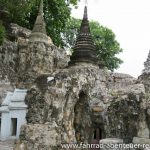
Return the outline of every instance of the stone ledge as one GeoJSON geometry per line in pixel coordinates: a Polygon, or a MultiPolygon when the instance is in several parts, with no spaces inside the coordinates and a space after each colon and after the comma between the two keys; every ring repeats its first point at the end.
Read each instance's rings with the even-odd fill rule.
{"type": "Polygon", "coordinates": [[[142,138],[138,137],[134,137],[133,140],[133,144],[150,144],[150,139],[142,138]]]}

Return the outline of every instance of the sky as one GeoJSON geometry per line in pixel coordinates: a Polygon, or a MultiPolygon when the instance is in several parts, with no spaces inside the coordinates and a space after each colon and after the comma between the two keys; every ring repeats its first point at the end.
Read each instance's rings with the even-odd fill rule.
{"type": "MultiPolygon", "coordinates": [[[[150,48],[150,0],[88,0],[88,14],[89,20],[91,20],[98,21],[100,24],[109,28],[114,32],[116,36],[116,40],[120,43],[120,45],[123,50],[122,54],[116,55],[124,61],[125,62],[119,66],[121,67],[115,71],[118,72],[129,74],[133,76],[133,77],[137,77],[141,75],[142,71],[144,68],[144,62],[146,61],[150,48]]],[[[72,16],[81,19],[83,15],[85,0],[80,0],[80,2],[78,5],[78,9],[73,9],[72,12],[72,16]]]]}

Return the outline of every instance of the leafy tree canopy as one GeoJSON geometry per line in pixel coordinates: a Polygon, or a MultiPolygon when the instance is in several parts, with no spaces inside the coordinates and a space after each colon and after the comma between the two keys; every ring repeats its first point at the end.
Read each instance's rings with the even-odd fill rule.
{"type": "MultiPolygon", "coordinates": [[[[80,26],[81,20],[73,18],[70,18],[71,10],[70,4],[71,5],[76,6],[78,1],[79,0],[44,0],[44,13],[45,21],[47,25],[47,31],[48,35],[52,38],[53,42],[58,46],[70,48],[73,46],[80,26]]],[[[98,22],[91,21],[90,24],[91,28],[91,32],[96,45],[97,52],[99,59],[108,69],[112,70],[118,68],[122,62],[118,57],[114,56],[122,51],[119,44],[115,39],[115,34],[109,29],[100,25],[98,22]]],[[[19,25],[27,28],[32,29],[38,12],[40,0],[0,0],[0,10],[2,10],[6,11],[8,15],[3,18],[1,16],[1,18],[6,24],[11,22],[19,24],[19,25]]],[[[5,32],[3,27],[2,26],[0,30],[1,37],[4,37],[5,32]]]]}
{"type": "MultiPolygon", "coordinates": [[[[90,23],[91,33],[96,46],[96,49],[98,57],[100,62],[110,70],[113,71],[113,70],[118,68],[119,66],[123,61],[117,57],[116,58],[116,54],[118,54],[123,51],[122,50],[120,46],[120,45],[115,38],[115,34],[112,31],[112,30],[99,24],[99,23],[94,21],[90,21],[90,23]]],[[[75,42],[81,22],[81,20],[73,18],[72,18],[67,22],[67,26],[65,31],[63,35],[63,40],[64,40],[66,44],[65,47],[69,49],[70,49],[74,46],[75,42]]]]}
{"type": "MultiPolygon", "coordinates": [[[[47,29],[48,35],[49,35],[53,38],[52,39],[57,46],[63,46],[63,42],[61,37],[61,33],[62,33],[66,25],[67,20],[69,19],[71,12],[71,11],[70,5],[76,6],[78,0],[44,0],[44,13],[45,21],[47,25],[47,29]]],[[[11,22],[16,23],[21,26],[25,27],[29,29],[32,29],[38,12],[40,0],[0,0],[0,9],[3,10],[8,11],[9,13],[8,18],[1,18],[4,20],[8,23],[11,22]]]]}

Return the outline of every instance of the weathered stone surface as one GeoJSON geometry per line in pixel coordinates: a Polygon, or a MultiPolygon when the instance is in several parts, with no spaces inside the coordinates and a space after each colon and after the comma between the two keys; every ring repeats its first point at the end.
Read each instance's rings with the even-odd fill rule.
{"type": "Polygon", "coordinates": [[[9,91],[14,91],[14,87],[8,79],[6,78],[4,79],[1,75],[0,77],[0,105],[2,103],[6,96],[8,90],[9,91]]]}
{"type": "MultiPolygon", "coordinates": [[[[28,39],[31,32],[31,31],[21,27],[15,24],[11,24],[10,32],[9,36],[14,38],[16,39],[15,41],[17,42],[5,41],[4,43],[0,48],[0,61],[1,59],[0,66],[0,73],[3,78],[7,78],[12,82],[10,83],[15,83],[18,87],[18,81],[22,80],[22,82],[27,79],[31,78],[33,76],[44,73],[49,73],[55,71],[56,69],[60,69],[65,68],[68,64],[69,58],[64,50],[53,45],[51,41],[47,43],[40,42],[30,43],[28,39]],[[32,74],[27,75],[29,71],[33,71],[32,74]],[[19,78],[18,80],[18,76],[24,77],[23,78],[19,78]]],[[[25,81],[27,85],[29,81],[25,81]]]]}
{"type": "Polygon", "coordinates": [[[113,144],[118,144],[116,143],[121,144],[123,143],[123,140],[122,139],[112,138],[108,138],[100,140],[100,143],[104,144],[108,144],[112,143],[113,144]]]}
{"type": "Polygon", "coordinates": [[[42,42],[31,42],[33,43],[29,43],[25,48],[20,49],[19,54],[19,67],[18,71],[19,77],[19,82],[24,82],[25,85],[31,85],[33,81],[34,83],[35,78],[43,74],[48,74],[53,72],[57,69],[61,69],[65,68],[68,64],[69,59],[67,55],[66,54],[65,50],[57,48],[56,46],[42,42]]]}
{"type": "Polygon", "coordinates": [[[40,9],[32,34],[31,31],[14,24],[10,25],[9,41],[10,40],[15,42],[6,41],[0,48],[0,100],[1,102],[7,90],[13,90],[14,86],[21,88],[28,88],[27,95],[25,101],[28,106],[28,111],[26,117],[27,123],[21,128],[20,141],[15,149],[34,150],[61,150],[61,143],[86,143],[98,142],[106,144],[109,143],[132,143],[150,143],[149,135],[150,125],[150,53],[145,64],[145,68],[143,73],[138,80],[126,74],[116,73],[109,73],[98,66],[95,50],[95,46],[90,35],[90,30],[87,17],[87,7],[85,7],[85,11],[79,35],[74,49],[76,49],[71,57],[70,65],[68,67],[69,58],[66,54],[65,50],[58,48],[52,43],[51,39],[47,37],[46,32],[45,24],[43,16],[43,1],[41,1],[40,9]]]}
{"type": "Polygon", "coordinates": [[[92,111],[95,112],[103,112],[104,110],[102,106],[93,106],[92,111]]]}
{"type": "Polygon", "coordinates": [[[139,126],[139,122],[141,122],[144,114],[144,110],[141,106],[143,96],[141,95],[138,96],[141,98],[137,99],[136,97],[137,96],[132,93],[127,93],[129,94],[123,97],[114,98],[114,100],[110,105],[107,112],[108,116],[108,123],[106,132],[110,132],[111,133],[106,133],[112,137],[116,137],[123,138],[125,142],[126,143],[131,142],[134,135],[135,136],[136,136],[140,129],[139,126]]]}
{"type": "MultiPolygon", "coordinates": [[[[81,142],[86,143],[90,143],[94,136],[94,131],[97,127],[101,129],[101,138],[114,138],[114,137],[123,139],[125,143],[132,142],[133,137],[137,136],[145,138],[149,138],[149,115],[150,103],[149,96],[145,95],[145,88],[142,83],[129,75],[116,73],[110,74],[101,69],[93,65],[82,64],[70,67],[67,68],[69,58],[67,56],[64,50],[60,49],[53,45],[42,42],[30,42],[23,38],[17,38],[20,44],[16,44],[13,49],[10,58],[15,57],[14,65],[3,74],[4,66],[1,70],[1,79],[8,87],[1,89],[1,97],[4,97],[5,91],[12,89],[15,84],[21,88],[25,86],[29,88],[25,103],[28,105],[28,112],[26,118],[28,123],[22,129],[20,138],[22,143],[26,146],[28,150],[40,149],[47,150],[60,149],[60,143],[76,143],[81,142]],[[11,76],[8,74],[11,70],[11,76]],[[9,85],[13,85],[11,89],[9,85]]],[[[3,54],[3,47],[0,56],[2,57],[6,57],[4,63],[9,66],[9,60],[11,63],[12,59],[6,59],[7,57],[6,53],[3,54]]],[[[2,82],[2,87],[6,86],[2,82]]],[[[10,50],[8,47],[6,51],[10,50]]]]}
{"type": "Polygon", "coordinates": [[[146,93],[150,93],[150,50],[148,56],[148,57],[145,63],[144,64],[144,69],[142,75],[139,76],[138,80],[142,83],[144,84],[146,91],[146,93]]]}
{"type": "Polygon", "coordinates": [[[141,74],[143,75],[139,76],[139,81],[144,84],[146,92],[146,93],[150,93],[150,74],[141,74]]]}
{"type": "Polygon", "coordinates": [[[117,90],[126,88],[130,85],[131,85],[135,84],[136,80],[137,79],[127,74],[119,73],[109,73],[107,76],[108,79],[107,80],[108,88],[110,89],[117,90]]]}
{"type": "Polygon", "coordinates": [[[122,139],[114,138],[108,138],[100,140],[100,142],[99,143],[103,145],[103,148],[100,149],[105,150],[113,150],[111,149],[116,150],[123,150],[123,148],[115,148],[115,144],[123,144],[123,140],[122,139]]]}
{"type": "Polygon", "coordinates": [[[8,38],[13,41],[5,40],[2,46],[0,46],[0,71],[1,79],[7,78],[11,83],[15,83],[16,85],[17,79],[17,75],[19,62],[19,49],[25,47],[28,43],[28,39],[31,32],[31,31],[25,28],[21,27],[16,24],[11,23],[10,26],[8,37],[8,38]]]}
{"type": "MultiPolygon", "coordinates": [[[[91,110],[91,106],[96,105],[103,106],[103,96],[101,95],[106,95],[106,88],[102,81],[104,81],[103,72],[100,70],[89,68],[79,68],[77,69],[71,68],[69,69],[65,69],[59,73],[54,73],[54,80],[47,83],[47,76],[42,76],[45,86],[43,86],[38,82],[30,89],[26,98],[26,102],[28,105],[27,121],[31,124],[29,128],[32,128],[32,123],[34,129],[34,124],[39,124],[39,126],[47,122],[52,124],[55,123],[60,131],[59,136],[61,133],[61,141],[54,137],[55,143],[61,143],[59,142],[67,143],[81,141],[86,142],[90,141],[92,134],[88,134],[92,131],[92,123],[91,116],[92,112],[91,110]],[[43,90],[42,87],[46,87],[43,90]],[[92,85],[93,89],[91,87],[92,85]]],[[[32,141],[25,139],[28,141],[27,146],[32,141]]],[[[28,130],[24,130],[26,136],[28,130]]],[[[54,132],[55,128],[51,131],[54,132]]],[[[42,131],[45,133],[48,131],[42,131]]],[[[35,141],[35,143],[39,141],[35,141]]]]}
{"type": "Polygon", "coordinates": [[[27,150],[26,145],[25,144],[20,142],[20,140],[17,140],[14,150],[27,150]]]}
{"type": "MultiPolygon", "coordinates": [[[[94,128],[99,127],[102,129],[102,138],[111,137],[123,138],[126,143],[132,142],[132,138],[138,134],[143,137],[148,137],[148,128],[146,128],[146,122],[144,122],[146,118],[142,117],[145,115],[144,110],[143,102],[145,90],[143,84],[133,84],[133,82],[130,82],[130,89],[125,87],[125,86],[117,91],[119,93],[112,94],[107,87],[107,78],[104,71],[93,67],[89,67],[82,66],[78,67],[70,67],[70,68],[57,71],[50,75],[43,75],[38,78],[35,83],[29,91],[25,101],[28,105],[27,122],[30,123],[30,128],[34,128],[34,124],[38,124],[42,129],[42,125],[46,123],[57,124],[59,130],[61,135],[61,140],[53,138],[55,143],[74,143],[78,142],[89,143],[93,137],[93,132],[94,128]],[[53,79],[47,82],[48,77],[53,79]],[[145,127],[142,126],[145,123],[145,127]]],[[[23,139],[28,148],[31,143],[30,137],[23,139]]],[[[22,132],[24,136],[28,134],[28,125],[26,130],[22,132]]],[[[36,141],[35,145],[40,145],[38,141],[36,141]]],[[[49,132],[54,132],[55,129],[49,132]]],[[[59,144],[55,147],[59,147],[59,144]]]]}
{"type": "Polygon", "coordinates": [[[13,91],[14,89],[14,87],[16,79],[16,68],[17,52],[17,44],[12,42],[6,41],[5,41],[3,45],[3,46],[0,47],[0,104],[3,101],[6,95],[7,91],[13,91]]]}
{"type": "Polygon", "coordinates": [[[139,136],[137,137],[146,138],[148,139],[149,137],[149,133],[150,135],[148,126],[146,120],[146,119],[147,118],[143,118],[143,121],[139,122],[139,130],[137,135],[139,136]]]}
{"type": "Polygon", "coordinates": [[[150,144],[150,139],[144,138],[134,137],[133,139],[133,143],[136,144],[150,144]]]}
{"type": "MultiPolygon", "coordinates": [[[[63,49],[58,48],[51,43],[39,40],[39,37],[33,38],[37,40],[28,40],[30,33],[30,31],[12,24],[12,38],[17,42],[5,42],[3,46],[0,49],[0,59],[2,60],[0,63],[0,100],[2,100],[6,91],[9,90],[13,90],[14,85],[20,88],[28,87],[28,91],[25,102],[28,106],[28,111],[26,116],[27,124],[22,126],[18,148],[22,146],[28,150],[61,150],[61,143],[92,143],[93,139],[97,142],[101,139],[106,139],[100,141],[106,143],[110,142],[115,143],[131,143],[132,141],[137,142],[149,142],[150,118],[150,97],[149,93],[150,89],[150,78],[148,73],[140,75],[139,80],[137,80],[129,75],[117,73],[109,73],[105,70],[99,68],[94,62],[95,55],[90,50],[90,61],[83,55],[78,59],[75,54],[72,65],[68,66],[69,59],[63,49]],[[138,136],[138,138],[132,138],[138,136]],[[83,60],[86,58],[87,61],[83,60]]],[[[42,27],[40,39],[43,34],[47,40],[44,21],[40,19],[42,27]]],[[[84,39],[83,40],[79,39],[79,43],[75,46],[86,46],[84,39]],[[80,41],[84,43],[81,44],[80,41]]],[[[85,26],[82,30],[84,31],[90,29],[85,26]]],[[[92,46],[92,51],[94,47],[93,43],[88,47],[92,46]]],[[[85,36],[83,35],[78,38],[83,38],[85,36]]],[[[80,48],[76,47],[79,51],[77,53],[81,50],[80,48]]],[[[40,12],[40,17],[42,17],[42,13],[40,12]]],[[[36,30],[36,36],[38,31],[36,30]]]]}
{"type": "Polygon", "coordinates": [[[0,150],[14,150],[15,142],[13,139],[11,139],[4,141],[0,141],[0,150]]]}
{"type": "Polygon", "coordinates": [[[23,144],[27,145],[27,150],[33,150],[31,149],[38,150],[53,150],[53,146],[54,147],[59,144],[60,144],[61,139],[61,135],[57,124],[55,123],[46,123],[44,124],[28,124],[27,126],[23,126],[22,129],[25,134],[21,134],[20,137],[20,139],[25,143],[23,144]],[[28,143],[27,144],[25,140],[24,142],[24,139],[28,141],[28,143]],[[57,142],[56,140],[57,138],[57,142]]]}
{"type": "Polygon", "coordinates": [[[8,41],[5,41],[3,45],[1,46],[0,47],[0,61],[1,59],[0,64],[0,74],[2,78],[7,78],[13,82],[14,79],[15,81],[16,75],[16,70],[17,54],[18,50],[17,47],[17,43],[12,42],[8,41]]]}
{"type": "Polygon", "coordinates": [[[17,41],[19,37],[21,37],[25,39],[28,39],[30,34],[31,34],[31,31],[16,24],[12,23],[11,22],[10,27],[9,36],[11,40],[16,41],[17,41]]]}
{"type": "Polygon", "coordinates": [[[146,147],[146,148],[143,149],[145,150],[150,150],[150,147],[146,147]]]}
{"type": "Polygon", "coordinates": [[[31,33],[29,38],[30,42],[43,42],[48,43],[48,37],[46,31],[46,23],[45,25],[43,14],[44,16],[43,9],[43,0],[41,0],[40,3],[39,11],[37,17],[33,28],[32,33],[31,33]]]}
{"type": "Polygon", "coordinates": [[[148,57],[146,61],[145,63],[144,61],[144,67],[143,74],[150,74],[150,50],[148,56],[148,57]]]}

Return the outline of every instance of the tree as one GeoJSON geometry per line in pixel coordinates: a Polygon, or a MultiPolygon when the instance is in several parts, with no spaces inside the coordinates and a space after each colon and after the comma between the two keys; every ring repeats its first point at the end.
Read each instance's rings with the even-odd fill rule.
{"type": "MultiPolygon", "coordinates": [[[[63,42],[61,36],[61,34],[65,28],[67,20],[70,18],[71,10],[70,4],[71,5],[76,6],[78,0],[44,0],[44,15],[45,21],[47,25],[47,32],[50,37],[52,37],[53,42],[58,46],[63,46],[64,43],[63,42]]],[[[38,12],[40,0],[0,0],[0,8],[9,12],[8,18],[7,19],[3,18],[7,23],[14,22],[12,23],[16,23],[21,26],[25,27],[29,29],[32,29],[38,12]]]]}
{"type": "MultiPolygon", "coordinates": [[[[70,18],[71,10],[70,4],[71,5],[76,6],[78,0],[44,0],[44,15],[45,21],[47,25],[47,31],[48,35],[52,38],[53,42],[58,46],[70,48],[73,46],[80,26],[81,20],[76,19],[74,18],[70,18]]],[[[112,70],[118,68],[122,62],[118,57],[114,56],[122,51],[119,44],[115,39],[115,34],[109,29],[100,25],[98,22],[91,21],[90,24],[91,28],[91,32],[96,45],[97,53],[100,60],[108,69],[112,70]]],[[[32,29],[38,12],[40,0],[0,0],[0,9],[6,11],[8,15],[2,18],[4,24],[8,24],[11,22],[16,23],[21,26],[31,29],[32,29]]],[[[1,37],[5,35],[1,32],[1,37]]]]}
{"type": "MultiPolygon", "coordinates": [[[[96,47],[97,54],[100,61],[100,62],[110,70],[113,71],[113,70],[118,68],[119,66],[123,61],[115,56],[118,54],[123,51],[122,50],[120,47],[120,44],[116,41],[115,36],[111,29],[106,28],[108,27],[104,27],[97,22],[93,21],[90,21],[91,34],[95,43],[96,47]]],[[[74,47],[75,42],[81,22],[81,20],[73,18],[72,18],[67,22],[67,26],[65,31],[63,35],[63,39],[65,42],[65,47],[68,49],[72,49],[73,45],[74,47]]]]}
{"type": "Polygon", "coordinates": [[[3,42],[5,37],[5,28],[0,22],[0,46],[3,42]]]}
{"type": "Polygon", "coordinates": [[[113,70],[118,68],[119,66],[123,61],[117,57],[116,58],[116,54],[120,54],[118,53],[122,52],[122,48],[121,48],[119,43],[117,42],[115,38],[115,34],[113,33],[111,29],[109,29],[106,27],[104,27],[97,22],[92,21],[90,22],[91,32],[96,45],[96,48],[99,60],[110,70],[113,71],[113,70]]]}

